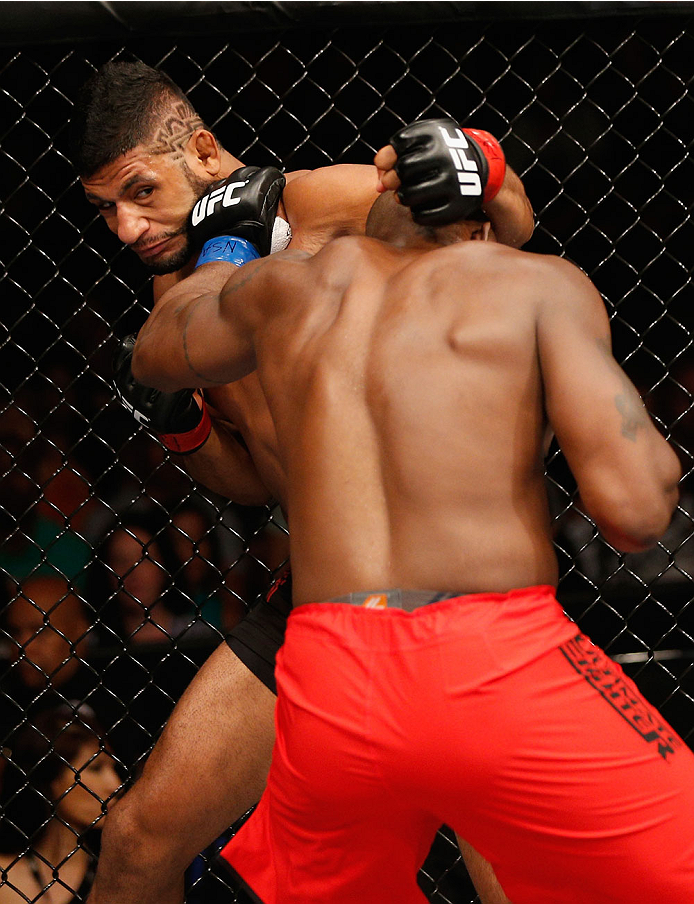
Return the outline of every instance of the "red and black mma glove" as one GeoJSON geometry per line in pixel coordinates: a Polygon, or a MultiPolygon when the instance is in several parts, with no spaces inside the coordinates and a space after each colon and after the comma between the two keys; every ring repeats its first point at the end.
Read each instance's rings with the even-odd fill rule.
{"type": "Polygon", "coordinates": [[[134,378],[131,365],[136,336],[130,335],[119,341],[113,362],[114,384],[120,401],[138,422],[154,433],[166,448],[178,454],[189,454],[201,448],[209,437],[211,430],[211,421],[204,399],[196,390],[186,389],[171,393],[163,392],[143,385],[134,378]]]}
{"type": "Polygon", "coordinates": [[[270,253],[277,210],[286,181],[279,170],[273,167],[256,167],[246,166],[236,170],[226,179],[215,183],[195,204],[187,225],[192,246],[201,250],[196,266],[213,261],[226,261],[239,266],[270,253]]]}
{"type": "Polygon", "coordinates": [[[447,118],[421,120],[404,128],[391,137],[390,142],[399,157],[394,169],[402,182],[397,197],[410,208],[415,222],[425,226],[441,226],[469,218],[495,197],[505,178],[505,157],[497,140],[487,132],[475,129],[461,129],[454,120],[447,118]]]}

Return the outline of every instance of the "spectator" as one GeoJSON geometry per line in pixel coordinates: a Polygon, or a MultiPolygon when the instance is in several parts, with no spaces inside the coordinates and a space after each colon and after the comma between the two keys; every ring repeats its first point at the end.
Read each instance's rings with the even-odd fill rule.
{"type": "Polygon", "coordinates": [[[212,630],[199,621],[191,626],[190,605],[174,584],[176,562],[168,542],[168,521],[157,519],[156,512],[144,510],[125,514],[111,528],[97,548],[91,580],[90,597],[97,610],[101,645],[98,655],[105,685],[128,715],[117,731],[118,751],[136,769],[143,762],[170,715],[172,705],[180,697],[210,645],[201,641],[196,631],[201,627],[204,633],[203,641],[209,641],[212,630]]]}
{"type": "Polygon", "coordinates": [[[101,610],[101,622],[111,637],[118,636],[126,645],[163,644],[180,635],[188,623],[177,615],[180,606],[172,580],[175,563],[171,551],[166,542],[164,526],[147,514],[131,514],[122,518],[106,535],[97,549],[93,598],[101,610]]]}
{"type": "Polygon", "coordinates": [[[2,621],[6,649],[5,664],[2,670],[2,693],[0,697],[0,742],[6,746],[12,733],[27,719],[36,719],[41,712],[59,705],[67,705],[75,712],[84,704],[88,705],[115,744],[119,756],[126,756],[131,743],[129,739],[133,729],[123,702],[105,687],[102,674],[90,662],[96,643],[96,633],[93,626],[94,619],[83,600],[77,595],[66,580],[57,576],[39,575],[27,580],[17,587],[4,609],[2,621]]]}
{"type": "Polygon", "coordinates": [[[88,490],[83,478],[69,468],[64,468],[54,446],[39,434],[32,418],[17,405],[4,411],[0,420],[0,477],[3,482],[3,500],[0,509],[0,529],[4,538],[0,555],[0,570],[18,583],[35,574],[61,575],[72,580],[80,581],[90,560],[91,547],[73,527],[70,518],[79,514],[88,497],[88,490]],[[46,506],[45,500],[54,496],[56,501],[46,506]],[[70,484],[69,500],[64,492],[70,484]]]}
{"type": "Polygon", "coordinates": [[[5,608],[3,621],[7,639],[8,667],[3,679],[4,694],[0,718],[4,738],[26,715],[32,715],[47,706],[68,702],[75,705],[87,698],[96,684],[83,659],[90,642],[90,622],[84,605],[65,579],[56,576],[38,575],[23,582],[5,608]]]}
{"type": "MultiPolygon", "coordinates": [[[[221,631],[230,630],[245,613],[245,607],[239,598],[226,587],[224,581],[226,568],[220,546],[219,529],[199,506],[189,503],[177,508],[172,517],[171,542],[178,563],[175,576],[177,586],[186,600],[191,601],[187,611],[191,620],[196,619],[221,631]]],[[[211,639],[212,632],[206,632],[211,639]]]]}
{"type": "Polygon", "coordinates": [[[88,713],[75,714],[69,707],[59,707],[42,712],[32,724],[27,723],[14,737],[1,795],[4,818],[0,835],[0,863],[7,878],[0,890],[0,903],[10,904],[44,897],[51,904],[85,901],[93,879],[98,847],[98,832],[121,784],[113,757],[103,743],[101,729],[88,713]]]}

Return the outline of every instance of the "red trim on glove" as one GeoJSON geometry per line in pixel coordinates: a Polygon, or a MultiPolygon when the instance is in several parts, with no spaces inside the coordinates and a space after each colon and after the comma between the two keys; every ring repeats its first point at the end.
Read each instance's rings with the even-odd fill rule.
{"type": "Polygon", "coordinates": [[[207,440],[211,432],[212,422],[204,398],[200,398],[201,406],[201,419],[198,425],[188,432],[171,434],[159,435],[159,439],[166,448],[175,453],[182,454],[188,454],[197,451],[207,440]]]}
{"type": "Polygon", "coordinates": [[[463,128],[463,133],[473,138],[486,158],[489,168],[489,173],[482,200],[483,204],[489,203],[497,195],[504,181],[506,164],[503,151],[498,141],[489,133],[485,131],[471,128],[463,128]]]}

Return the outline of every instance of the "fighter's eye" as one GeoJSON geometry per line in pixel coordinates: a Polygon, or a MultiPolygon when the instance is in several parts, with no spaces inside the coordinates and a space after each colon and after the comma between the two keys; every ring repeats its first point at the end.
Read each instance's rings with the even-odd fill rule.
{"type": "Polygon", "coordinates": [[[135,195],[136,199],[140,199],[148,197],[152,194],[154,189],[151,187],[146,187],[138,190],[135,195]]]}

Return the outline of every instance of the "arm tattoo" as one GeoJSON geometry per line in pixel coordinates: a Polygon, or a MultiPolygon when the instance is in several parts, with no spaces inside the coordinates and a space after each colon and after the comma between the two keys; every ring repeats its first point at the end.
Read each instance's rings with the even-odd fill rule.
{"type": "Polygon", "coordinates": [[[247,285],[256,275],[262,269],[271,261],[271,257],[269,256],[258,261],[256,265],[250,268],[244,270],[245,275],[234,280],[232,285],[227,284],[222,291],[222,296],[229,295],[239,290],[247,285]]]}
{"type": "Polygon", "coordinates": [[[621,432],[623,436],[633,442],[636,442],[638,430],[646,426],[647,418],[645,408],[640,400],[635,394],[631,386],[625,387],[625,392],[615,396],[615,406],[622,416],[622,425],[621,432]]]}
{"type": "Polygon", "coordinates": [[[615,407],[622,417],[621,433],[624,437],[633,442],[637,441],[639,429],[645,427],[650,420],[645,407],[635,388],[622,369],[613,358],[610,345],[605,339],[598,339],[598,345],[618,377],[622,385],[622,391],[614,396],[615,407]]]}
{"type": "MultiPolygon", "coordinates": [[[[185,359],[188,367],[193,374],[203,380],[218,385],[226,385],[227,381],[214,380],[196,369],[192,362],[188,340],[188,329],[200,298],[188,303],[184,302],[174,313],[179,313],[187,304],[189,308],[183,328],[182,335],[182,342],[185,359]]],[[[253,280],[257,273],[261,270],[270,262],[271,258],[267,257],[255,262],[255,266],[245,268],[245,273],[232,280],[232,285],[225,286],[220,297],[220,301],[225,297],[241,289],[253,280]]]]}

